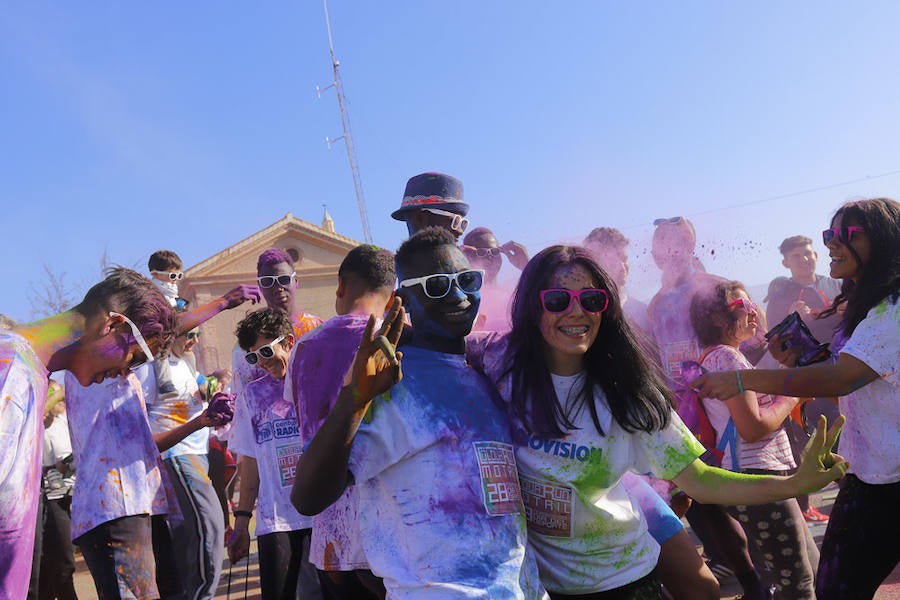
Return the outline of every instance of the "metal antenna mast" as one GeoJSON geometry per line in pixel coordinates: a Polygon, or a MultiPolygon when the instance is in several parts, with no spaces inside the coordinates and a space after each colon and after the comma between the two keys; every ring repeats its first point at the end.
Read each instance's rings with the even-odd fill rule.
{"type": "Polygon", "coordinates": [[[340,140],[344,141],[350,167],[361,220],[364,239],[366,243],[373,243],[373,238],[369,224],[365,199],[361,178],[359,172],[355,146],[353,140],[351,131],[349,113],[345,106],[345,99],[341,77],[339,71],[340,63],[335,57],[329,17],[327,6],[327,0],[323,0],[324,13],[334,76],[333,82],[321,88],[316,87],[317,96],[321,98],[321,93],[334,86],[336,92],[343,129],[343,135],[333,139],[326,137],[326,142],[330,150],[333,143],[340,140]]]}

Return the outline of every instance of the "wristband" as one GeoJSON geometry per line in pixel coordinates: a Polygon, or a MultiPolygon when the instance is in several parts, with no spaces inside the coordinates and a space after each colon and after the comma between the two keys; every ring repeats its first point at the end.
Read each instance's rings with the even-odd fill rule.
{"type": "Polygon", "coordinates": [[[234,510],[233,513],[234,517],[243,517],[252,518],[253,515],[252,511],[246,510],[234,510]]]}
{"type": "Polygon", "coordinates": [[[745,390],[744,386],[742,382],[740,371],[735,371],[736,375],[737,382],[738,388],[740,394],[744,394],[745,390]]]}

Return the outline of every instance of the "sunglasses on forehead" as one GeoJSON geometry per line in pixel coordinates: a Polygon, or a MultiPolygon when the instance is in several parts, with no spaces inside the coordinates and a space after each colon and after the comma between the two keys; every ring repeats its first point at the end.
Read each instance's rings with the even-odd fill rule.
{"type": "Polygon", "coordinates": [[[448,274],[434,274],[416,278],[405,279],[399,282],[399,287],[410,287],[416,285],[421,285],[426,296],[433,299],[439,299],[447,296],[452,288],[454,281],[463,293],[471,293],[478,292],[482,287],[484,270],[466,270],[460,272],[448,274]]]}
{"type": "Polygon", "coordinates": [[[684,218],[680,216],[668,218],[659,218],[654,220],[653,223],[654,226],[659,226],[663,224],[678,224],[683,222],[684,218]]]}
{"type": "Polygon", "coordinates": [[[826,246],[834,240],[837,239],[837,241],[845,245],[851,241],[854,233],[857,232],[864,232],[865,228],[858,226],[845,226],[840,228],[833,228],[827,229],[822,232],[823,236],[823,241],[826,246]]]}
{"type": "Polygon", "coordinates": [[[276,283],[283,288],[287,288],[292,285],[296,277],[296,272],[290,274],[273,276],[273,275],[256,277],[260,287],[267,289],[273,287],[276,283]]]}
{"type": "Polygon", "coordinates": [[[591,313],[602,313],[607,309],[609,300],[607,291],[599,288],[589,288],[580,290],[558,289],[547,289],[540,291],[540,300],[544,310],[551,313],[560,313],[566,311],[571,305],[573,298],[577,300],[583,311],[591,313]]]}
{"type": "Polygon", "coordinates": [[[174,281],[181,280],[184,276],[183,272],[175,272],[163,271],[151,270],[150,272],[153,274],[167,276],[169,280],[174,281]]]}
{"type": "Polygon", "coordinates": [[[268,359],[273,357],[275,353],[274,350],[274,346],[284,340],[286,336],[281,336],[267,344],[254,351],[250,351],[245,354],[245,361],[251,365],[256,365],[260,359],[268,359]]]}

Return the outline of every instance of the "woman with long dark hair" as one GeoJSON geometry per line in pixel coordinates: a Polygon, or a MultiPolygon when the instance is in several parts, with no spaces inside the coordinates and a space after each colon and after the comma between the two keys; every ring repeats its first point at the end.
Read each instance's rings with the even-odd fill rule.
{"type": "MultiPolygon", "coordinates": [[[[844,310],[833,362],[780,370],[742,370],[706,374],[694,383],[704,396],[727,398],[745,390],[805,397],[839,396],[840,412],[847,418],[840,448],[850,464],[849,474],[843,478],[822,545],[816,588],[818,600],[871,598],[881,583],[900,562],[900,521],[896,516],[900,496],[900,335],[900,203],[890,199],[880,198],[845,203],[836,213],[822,236],[831,256],[830,275],[843,280],[841,293],[824,316],[844,310]]],[[[772,338],[769,349],[784,363],[789,353],[782,346],[784,339],[772,338]]]]}
{"type": "Polygon", "coordinates": [[[700,501],[719,504],[751,504],[771,502],[822,487],[845,470],[843,462],[829,451],[840,426],[825,434],[823,418],[807,459],[792,477],[738,474],[705,465],[698,457],[705,451],[672,411],[671,394],[643,352],[622,312],[615,286],[584,248],[554,245],[537,254],[524,269],[512,305],[512,330],[507,334],[492,334],[475,339],[467,352],[473,366],[485,372],[497,385],[516,433],[516,457],[529,528],[529,544],[536,553],[542,581],[553,598],[659,598],[661,591],[654,571],[659,547],[647,533],[643,517],[618,482],[628,469],[674,481],[682,490],[700,501]]]}
{"type": "MultiPolygon", "coordinates": [[[[722,467],[736,472],[785,476],[796,468],[788,434],[781,425],[798,403],[798,398],[745,391],[723,401],[707,398],[701,400],[723,450],[722,467]]],[[[759,548],[768,568],[776,599],[812,600],[815,572],[818,565],[819,553],[796,499],[789,499],[752,506],[740,504],[728,509],[759,548]]],[[[742,343],[755,337],[759,326],[759,307],[752,302],[743,284],[737,281],[721,281],[693,296],[690,305],[690,321],[703,350],[700,360],[701,367],[710,372],[754,368],[739,349],[742,343]]]]}

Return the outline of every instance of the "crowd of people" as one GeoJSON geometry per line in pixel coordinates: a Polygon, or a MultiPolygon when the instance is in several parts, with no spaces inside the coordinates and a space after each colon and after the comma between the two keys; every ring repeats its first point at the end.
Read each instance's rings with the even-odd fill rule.
{"type": "Polygon", "coordinates": [[[256,536],[262,598],[718,599],[718,575],[734,573],[747,599],[869,599],[900,560],[900,532],[891,512],[900,500],[900,203],[881,197],[840,206],[822,237],[831,257],[830,278],[819,274],[810,237],[788,237],[779,249],[790,275],[771,282],[763,310],[740,281],[708,273],[695,255],[696,231],[684,216],[656,220],[651,255],[661,274],[661,287],[647,304],[628,294],[628,238],[612,227],[597,227],[580,245],[553,245],[531,256],[519,242],[500,242],[486,226],[469,230],[462,183],[449,175],[427,172],[410,178],[395,219],[406,222],[409,236],[395,253],[365,243],[349,251],[338,269],[334,317],[325,321],[302,310],[293,258],[277,247],[258,256],[256,280],[197,308],[178,297],[183,265],[177,253],[164,249],[150,256],[147,275],[116,267],[70,311],[0,331],[0,599],[75,599],[73,543],[83,555],[100,598],[213,598],[226,556],[231,565],[247,559],[256,536]],[[237,323],[232,363],[203,376],[191,354],[204,322],[225,310],[257,304],[237,323]],[[809,504],[808,494],[837,480],[841,488],[829,518],[809,504]],[[504,256],[518,274],[514,290],[497,283],[504,256]],[[806,523],[829,520],[820,554],[806,523]],[[702,542],[702,555],[684,528],[684,517],[702,542]]]}

